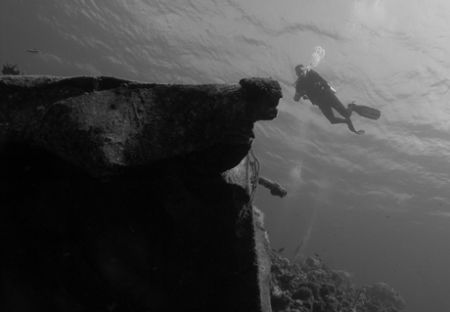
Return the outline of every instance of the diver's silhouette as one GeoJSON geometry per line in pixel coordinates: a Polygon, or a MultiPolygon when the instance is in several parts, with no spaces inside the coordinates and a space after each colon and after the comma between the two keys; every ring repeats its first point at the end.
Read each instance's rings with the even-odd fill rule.
{"type": "Polygon", "coordinates": [[[361,105],[357,105],[352,102],[346,108],[337,97],[334,90],[317,72],[302,65],[297,65],[295,69],[298,78],[295,84],[296,92],[294,100],[299,102],[300,98],[309,99],[313,105],[317,105],[327,119],[333,124],[346,123],[349,129],[349,130],[357,134],[363,134],[365,130],[356,130],[354,127],[350,117],[353,111],[364,117],[372,119],[378,119],[380,116],[380,112],[373,108],[361,105]],[[332,109],[336,110],[342,117],[336,117],[334,114],[332,109]]]}

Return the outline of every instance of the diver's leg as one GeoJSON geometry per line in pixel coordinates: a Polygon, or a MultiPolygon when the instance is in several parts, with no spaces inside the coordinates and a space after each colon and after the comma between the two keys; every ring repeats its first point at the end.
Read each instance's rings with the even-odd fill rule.
{"type": "Polygon", "coordinates": [[[340,117],[336,117],[333,112],[330,106],[326,105],[319,105],[319,108],[322,112],[325,117],[329,120],[331,124],[348,123],[346,119],[340,117]]]}
{"type": "Polygon", "coordinates": [[[349,104],[347,109],[344,105],[343,105],[337,97],[334,97],[334,101],[331,102],[331,106],[341,115],[345,118],[345,122],[348,126],[349,130],[357,134],[362,134],[365,132],[362,130],[357,130],[355,129],[351,120],[350,117],[352,113],[352,110],[355,104],[353,102],[349,104]]]}
{"type": "Polygon", "coordinates": [[[350,118],[350,117],[352,113],[352,109],[351,109],[353,106],[349,104],[348,108],[345,107],[339,99],[335,96],[334,97],[333,101],[330,101],[331,106],[341,115],[345,118],[350,118]]]}
{"type": "Polygon", "coordinates": [[[357,134],[362,134],[365,132],[362,130],[357,130],[355,129],[351,120],[349,117],[345,118],[338,117],[334,116],[333,112],[330,106],[323,105],[319,105],[320,110],[321,110],[325,117],[329,120],[331,124],[337,124],[344,123],[348,125],[349,130],[357,134]]]}
{"type": "Polygon", "coordinates": [[[364,134],[365,131],[363,130],[356,130],[353,125],[353,124],[349,117],[347,120],[347,125],[350,131],[351,131],[357,134],[364,134]]]}
{"type": "Polygon", "coordinates": [[[353,101],[347,104],[347,111],[351,114],[353,112],[355,105],[356,107],[355,101],[353,101]]]}

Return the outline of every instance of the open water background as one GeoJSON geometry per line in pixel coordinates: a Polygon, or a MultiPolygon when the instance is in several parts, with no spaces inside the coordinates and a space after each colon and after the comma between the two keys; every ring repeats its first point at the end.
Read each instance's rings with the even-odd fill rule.
{"type": "Polygon", "coordinates": [[[266,214],[265,222],[274,248],[285,248],[285,255],[292,258],[300,242],[302,255],[317,253],[331,266],[353,272],[356,283],[387,282],[399,291],[407,301],[407,312],[450,311],[450,94],[450,2],[446,0],[194,0],[95,0],[0,0],[0,63],[17,63],[21,70],[29,74],[83,75],[109,75],[138,80],[162,83],[237,83],[242,77],[271,76],[282,84],[284,97],[280,103],[280,115],[275,121],[257,123],[254,149],[262,164],[262,174],[285,185],[290,194],[284,199],[271,197],[263,188],[258,190],[256,203],[266,214]],[[344,125],[331,125],[310,102],[293,103],[294,66],[299,63],[307,64],[316,46],[324,48],[327,54],[315,69],[334,86],[343,102],[356,101],[382,110],[380,121],[371,121],[357,116],[353,118],[356,128],[367,130],[364,136],[352,135],[344,125]],[[40,53],[29,53],[24,50],[36,48],[40,53]]]}

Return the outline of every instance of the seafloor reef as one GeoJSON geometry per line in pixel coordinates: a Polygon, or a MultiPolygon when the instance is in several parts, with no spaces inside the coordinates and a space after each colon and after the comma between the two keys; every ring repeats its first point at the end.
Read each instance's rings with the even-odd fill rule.
{"type": "Polygon", "coordinates": [[[310,257],[299,263],[291,262],[273,250],[272,255],[272,268],[271,299],[273,312],[401,312],[405,307],[405,302],[395,290],[385,283],[378,283],[367,286],[358,286],[353,283],[348,272],[332,269],[326,266],[318,256],[310,257]]]}

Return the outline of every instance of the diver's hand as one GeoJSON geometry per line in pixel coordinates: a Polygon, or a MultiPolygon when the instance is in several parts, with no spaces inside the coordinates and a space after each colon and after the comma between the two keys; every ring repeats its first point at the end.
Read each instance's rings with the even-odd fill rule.
{"type": "Polygon", "coordinates": [[[300,99],[307,100],[309,99],[307,95],[303,95],[295,94],[294,99],[293,97],[294,101],[298,102],[300,99]]]}
{"type": "Polygon", "coordinates": [[[365,133],[365,131],[363,130],[358,130],[353,132],[359,135],[361,135],[365,133]]]}

